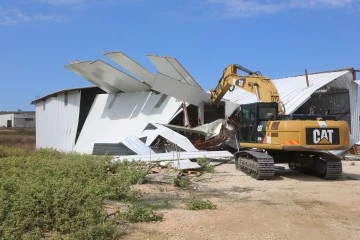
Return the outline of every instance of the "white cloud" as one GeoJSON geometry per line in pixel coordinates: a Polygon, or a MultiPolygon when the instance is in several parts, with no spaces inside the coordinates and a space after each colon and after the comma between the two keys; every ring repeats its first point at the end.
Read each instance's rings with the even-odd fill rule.
{"type": "Polygon", "coordinates": [[[225,17],[243,17],[264,14],[268,14],[275,13],[288,10],[305,9],[343,9],[352,10],[360,8],[360,0],[203,0],[204,5],[209,7],[215,12],[216,10],[216,15],[221,15],[225,17]]]}
{"type": "Polygon", "coordinates": [[[35,21],[58,22],[60,22],[65,20],[64,18],[59,16],[49,15],[37,14],[31,15],[24,13],[18,9],[9,9],[1,8],[0,6],[0,25],[14,25],[35,21]]]}

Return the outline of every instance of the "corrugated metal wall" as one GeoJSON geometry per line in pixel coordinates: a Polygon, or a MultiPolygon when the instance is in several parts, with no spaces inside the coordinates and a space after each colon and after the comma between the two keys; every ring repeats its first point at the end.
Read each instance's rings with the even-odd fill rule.
{"type": "Polygon", "coordinates": [[[350,85],[350,91],[349,91],[351,102],[350,101],[351,120],[352,125],[351,126],[351,132],[354,138],[358,141],[360,141],[360,127],[359,112],[359,108],[358,89],[358,84],[356,84],[353,80],[350,85]]]}
{"type": "Polygon", "coordinates": [[[37,102],[36,105],[36,148],[54,148],[61,151],[72,151],[75,144],[76,131],[78,125],[79,111],[81,92],[79,91],[71,91],[66,94],[62,93],[54,97],[49,98],[45,101],[37,102]]]}
{"type": "Polygon", "coordinates": [[[111,94],[99,94],[96,98],[77,141],[74,150],[78,152],[87,153],[91,154],[95,143],[118,143],[130,135],[135,135],[141,133],[148,123],[168,123],[182,104],[183,102],[172,97],[167,97],[162,104],[158,104],[162,99],[163,94],[158,94],[147,92],[111,94]]]}

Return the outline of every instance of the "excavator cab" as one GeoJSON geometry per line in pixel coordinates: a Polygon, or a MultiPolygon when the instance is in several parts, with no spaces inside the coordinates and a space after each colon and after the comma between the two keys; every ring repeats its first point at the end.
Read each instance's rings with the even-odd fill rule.
{"type": "Polygon", "coordinates": [[[270,120],[276,120],[278,116],[278,104],[273,102],[269,103],[258,102],[256,103],[247,104],[239,106],[239,111],[237,116],[239,123],[240,127],[240,131],[238,133],[238,139],[242,142],[256,143],[261,142],[264,137],[267,123],[270,120]]]}

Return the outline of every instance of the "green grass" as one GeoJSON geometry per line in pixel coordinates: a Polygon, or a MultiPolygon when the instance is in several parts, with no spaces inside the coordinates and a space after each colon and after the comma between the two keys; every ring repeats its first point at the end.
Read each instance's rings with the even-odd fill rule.
{"type": "MultiPolygon", "coordinates": [[[[0,146],[0,239],[37,239],[49,236],[54,239],[116,239],[119,235],[116,219],[108,218],[108,214],[103,208],[103,201],[108,199],[126,202],[134,200],[137,196],[137,192],[131,190],[131,185],[141,182],[146,173],[144,165],[134,162],[111,163],[109,158],[75,154],[64,154],[51,150],[41,150],[31,153],[17,149],[0,146]]],[[[145,210],[145,213],[140,211],[133,214],[143,216],[147,214],[151,215],[151,211],[145,210]]]]}

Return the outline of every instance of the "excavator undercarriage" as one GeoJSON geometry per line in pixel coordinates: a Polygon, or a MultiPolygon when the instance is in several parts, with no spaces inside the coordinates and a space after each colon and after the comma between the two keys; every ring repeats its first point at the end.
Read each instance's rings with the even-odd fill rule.
{"type": "Polygon", "coordinates": [[[290,169],[299,171],[328,180],[336,179],[342,175],[342,167],[341,158],[329,153],[317,151],[307,152],[299,152],[269,151],[272,155],[260,150],[245,150],[235,153],[235,165],[237,169],[248,173],[259,180],[270,180],[275,178],[275,163],[288,163],[290,169]],[[287,160],[283,159],[287,157],[287,160]]]}

